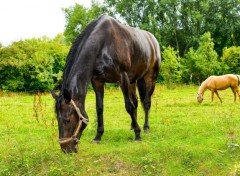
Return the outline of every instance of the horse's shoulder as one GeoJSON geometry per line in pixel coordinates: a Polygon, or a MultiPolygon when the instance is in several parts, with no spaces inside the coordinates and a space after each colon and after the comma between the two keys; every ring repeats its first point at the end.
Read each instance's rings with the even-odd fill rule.
{"type": "Polygon", "coordinates": [[[209,76],[206,80],[206,81],[210,81],[217,78],[216,77],[215,75],[211,75],[213,76],[209,76]]]}

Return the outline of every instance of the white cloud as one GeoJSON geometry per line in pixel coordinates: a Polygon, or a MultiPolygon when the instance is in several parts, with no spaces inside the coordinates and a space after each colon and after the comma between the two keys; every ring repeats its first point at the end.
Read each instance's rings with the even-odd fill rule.
{"type": "Polygon", "coordinates": [[[89,8],[92,0],[4,0],[0,2],[0,42],[5,46],[11,44],[12,41],[17,41],[22,39],[31,38],[36,38],[41,37],[45,35],[49,37],[55,37],[59,33],[63,33],[65,24],[65,18],[62,9],[63,8],[69,7],[77,3],[81,4],[89,8]]]}

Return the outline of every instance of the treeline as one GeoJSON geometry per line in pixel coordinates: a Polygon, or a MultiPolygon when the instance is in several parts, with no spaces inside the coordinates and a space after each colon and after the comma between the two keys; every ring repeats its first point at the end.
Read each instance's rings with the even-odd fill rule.
{"type": "Polygon", "coordinates": [[[22,91],[35,92],[39,90],[41,91],[45,91],[53,89],[59,86],[65,61],[69,49],[69,45],[65,44],[64,38],[62,35],[58,35],[56,38],[52,39],[45,37],[38,39],[30,39],[23,41],[13,42],[10,46],[6,47],[0,48],[0,89],[7,91],[22,91]]]}
{"type": "Polygon", "coordinates": [[[91,21],[103,13],[108,14],[131,26],[136,27],[152,32],[158,40],[161,46],[163,63],[157,82],[165,83],[169,86],[180,84],[188,84],[190,83],[199,84],[210,75],[217,75],[229,73],[240,74],[240,0],[161,0],[149,0],[145,1],[135,0],[106,0],[101,4],[93,0],[91,8],[86,8],[78,4],[62,10],[65,14],[66,22],[65,30],[63,35],[59,35],[54,39],[44,38],[14,42],[10,46],[4,47],[0,45],[0,89],[14,91],[34,91],[39,90],[44,91],[58,88],[61,82],[61,77],[66,57],[72,42],[91,21]]]}

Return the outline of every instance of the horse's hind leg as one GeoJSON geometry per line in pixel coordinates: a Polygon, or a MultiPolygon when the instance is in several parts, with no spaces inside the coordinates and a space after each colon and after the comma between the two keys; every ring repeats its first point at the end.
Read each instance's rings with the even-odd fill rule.
{"type": "Polygon", "coordinates": [[[234,102],[236,102],[236,94],[237,92],[239,96],[239,93],[237,87],[236,89],[232,87],[231,88],[231,89],[234,95],[234,102]]]}
{"type": "Polygon", "coordinates": [[[149,115],[149,111],[151,107],[151,97],[155,88],[155,82],[151,79],[147,77],[141,78],[143,79],[138,80],[138,88],[141,101],[143,107],[145,112],[145,122],[143,127],[145,132],[148,132],[149,130],[149,120],[148,122],[149,115]]]}
{"type": "Polygon", "coordinates": [[[240,92],[238,88],[237,87],[236,91],[239,97],[239,101],[240,99],[240,92]]]}
{"type": "Polygon", "coordinates": [[[222,104],[222,101],[216,89],[215,92],[219,99],[222,104]]]}
{"type": "Polygon", "coordinates": [[[237,87],[236,91],[239,97],[239,101],[240,99],[240,92],[238,88],[237,87]]]}
{"type": "Polygon", "coordinates": [[[97,122],[98,124],[96,137],[94,138],[93,142],[98,143],[101,139],[102,136],[104,132],[104,128],[103,115],[103,105],[104,89],[104,83],[101,82],[96,80],[92,80],[92,85],[95,92],[96,98],[96,102],[97,118],[97,122]]]}
{"type": "MultiPolygon", "coordinates": [[[[135,114],[134,115],[137,121],[137,112],[138,104],[138,100],[136,92],[136,83],[131,84],[129,85],[130,91],[130,95],[135,108],[136,108],[136,111],[134,111],[135,114]]],[[[135,128],[133,128],[133,123],[131,123],[131,130],[135,128]]]]}
{"type": "Polygon", "coordinates": [[[129,79],[126,73],[125,72],[121,74],[121,82],[120,86],[124,96],[125,103],[125,107],[127,111],[131,117],[132,121],[131,125],[134,130],[135,134],[135,140],[140,141],[141,141],[141,137],[140,134],[141,130],[137,122],[137,99],[135,95],[135,89],[133,83],[131,86],[129,80],[129,79]]]}

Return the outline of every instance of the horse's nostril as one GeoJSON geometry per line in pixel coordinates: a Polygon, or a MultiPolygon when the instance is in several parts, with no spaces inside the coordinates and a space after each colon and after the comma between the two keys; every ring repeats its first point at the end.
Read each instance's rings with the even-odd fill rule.
{"type": "Polygon", "coordinates": [[[77,153],[78,152],[78,148],[77,147],[71,148],[70,147],[66,149],[62,149],[63,152],[68,154],[71,153],[77,153]]]}
{"type": "Polygon", "coordinates": [[[78,145],[75,145],[74,150],[75,153],[79,152],[78,151],[78,145]]]}

